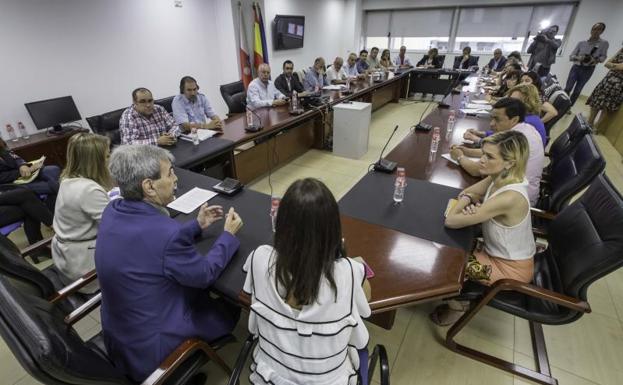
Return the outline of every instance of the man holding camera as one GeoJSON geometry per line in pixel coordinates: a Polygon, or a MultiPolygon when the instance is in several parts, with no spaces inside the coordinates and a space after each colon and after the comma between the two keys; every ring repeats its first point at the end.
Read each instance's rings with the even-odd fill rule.
{"type": "Polygon", "coordinates": [[[555,37],[559,30],[558,25],[552,25],[538,33],[526,51],[531,54],[528,64],[528,69],[537,72],[540,77],[546,76],[550,71],[551,65],[556,61],[556,53],[562,42],[560,39],[556,39],[555,37]]]}
{"type": "Polygon", "coordinates": [[[607,57],[607,52],[609,45],[608,41],[599,38],[606,28],[605,23],[599,22],[592,26],[589,39],[578,43],[570,55],[570,59],[574,64],[571,69],[566,83],[565,92],[570,95],[572,105],[575,103],[585,85],[593,74],[596,65],[605,61],[607,57]]]}

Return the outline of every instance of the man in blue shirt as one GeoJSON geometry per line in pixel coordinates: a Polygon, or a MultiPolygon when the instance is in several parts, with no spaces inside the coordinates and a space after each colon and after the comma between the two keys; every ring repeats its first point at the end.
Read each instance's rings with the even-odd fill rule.
{"type": "Polygon", "coordinates": [[[222,130],[222,122],[210,105],[205,95],[198,92],[199,87],[195,79],[190,76],[184,76],[180,82],[180,94],[176,95],[172,102],[172,110],[174,119],[185,131],[189,131],[193,128],[211,129],[222,130]]]}
{"type": "Polygon", "coordinates": [[[347,61],[344,65],[344,71],[346,72],[347,76],[352,78],[355,77],[359,76],[359,72],[357,68],[357,56],[356,54],[351,52],[348,57],[347,61]]]}
{"type": "Polygon", "coordinates": [[[315,59],[313,66],[309,68],[305,76],[304,83],[304,87],[306,91],[311,92],[316,92],[321,90],[325,86],[329,84],[326,79],[325,72],[325,61],[323,57],[319,57],[315,59]]]}
{"type": "Polygon", "coordinates": [[[369,64],[367,60],[368,55],[368,51],[364,49],[360,51],[360,53],[359,58],[356,63],[357,69],[359,73],[360,74],[361,74],[367,71],[369,67],[369,64]]]}

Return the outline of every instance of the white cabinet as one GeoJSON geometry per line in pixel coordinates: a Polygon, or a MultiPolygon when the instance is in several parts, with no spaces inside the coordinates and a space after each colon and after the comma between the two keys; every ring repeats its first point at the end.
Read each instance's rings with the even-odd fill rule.
{"type": "Polygon", "coordinates": [[[371,103],[355,102],[341,103],[334,106],[333,123],[333,153],[338,156],[355,159],[361,158],[368,151],[369,131],[369,127],[371,119],[371,103]]]}

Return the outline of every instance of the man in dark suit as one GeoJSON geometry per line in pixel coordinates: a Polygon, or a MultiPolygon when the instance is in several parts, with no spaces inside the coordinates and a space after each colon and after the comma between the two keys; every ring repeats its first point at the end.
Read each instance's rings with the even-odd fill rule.
{"type": "Polygon", "coordinates": [[[293,75],[293,62],[287,59],[283,64],[283,73],[276,78],[274,82],[275,87],[282,93],[288,97],[291,97],[292,91],[296,91],[299,95],[304,92],[304,88],[301,82],[299,81],[298,76],[293,75]]]}
{"type": "Polygon", "coordinates": [[[498,48],[494,50],[493,57],[486,66],[492,71],[498,72],[503,70],[505,65],[507,61],[507,58],[503,56],[502,51],[502,50],[498,48]]]}
{"type": "Polygon", "coordinates": [[[423,56],[423,58],[417,63],[417,67],[430,68],[441,68],[443,64],[441,58],[438,54],[438,48],[431,48],[428,52],[428,54],[423,56]]]}
{"type": "Polygon", "coordinates": [[[470,67],[477,66],[479,57],[471,56],[471,47],[467,46],[462,50],[462,56],[455,57],[454,62],[453,69],[469,69],[470,67]]]}

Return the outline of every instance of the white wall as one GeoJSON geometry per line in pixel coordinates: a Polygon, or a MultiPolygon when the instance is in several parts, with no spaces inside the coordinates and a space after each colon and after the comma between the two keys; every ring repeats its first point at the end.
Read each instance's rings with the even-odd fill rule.
{"type": "Polygon", "coordinates": [[[0,45],[3,55],[0,70],[0,124],[23,121],[31,132],[36,130],[23,104],[27,102],[67,95],[72,95],[83,118],[127,106],[131,103],[131,91],[140,85],[151,89],[155,98],[167,97],[179,92],[179,79],[185,75],[193,75],[219,114],[225,115],[226,109],[218,88],[224,78],[238,77],[237,67],[224,65],[237,55],[230,0],[183,0],[183,8],[176,8],[172,0],[1,0],[0,5],[0,45]]]}
{"type": "MultiPolygon", "coordinates": [[[[561,53],[552,67],[552,73],[556,74],[564,87],[572,63],[568,60],[569,54],[574,48],[577,42],[588,38],[591,26],[597,22],[602,21],[607,24],[607,28],[602,37],[610,42],[609,57],[613,56],[621,46],[621,42],[623,34],[623,24],[620,19],[623,14],[623,0],[581,0],[568,36],[561,53]]],[[[520,0],[478,0],[472,1],[450,0],[362,0],[362,10],[437,7],[464,5],[468,6],[487,5],[522,4],[532,3],[530,1],[520,0]]],[[[600,64],[594,74],[583,90],[583,94],[588,95],[608,71],[600,64]]],[[[485,65],[491,59],[492,55],[480,55],[479,65],[485,65]]],[[[444,65],[451,66],[456,55],[448,54],[444,65]]],[[[410,53],[412,59],[420,59],[422,54],[410,53]]],[[[533,1],[539,4],[553,3],[551,1],[533,1]]],[[[528,61],[529,55],[524,55],[524,63],[528,61]]]]}

